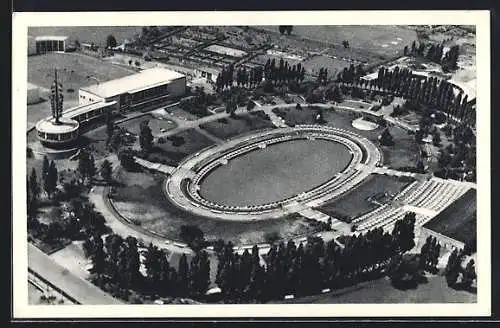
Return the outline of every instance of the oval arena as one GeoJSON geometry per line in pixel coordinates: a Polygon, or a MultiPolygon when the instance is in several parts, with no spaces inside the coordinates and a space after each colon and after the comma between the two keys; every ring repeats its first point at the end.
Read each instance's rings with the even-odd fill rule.
{"type": "Polygon", "coordinates": [[[302,206],[317,206],[344,193],[365,179],[371,172],[373,168],[381,162],[381,154],[376,146],[365,138],[353,132],[341,129],[316,125],[299,125],[294,127],[265,131],[248,136],[234,139],[220,146],[208,148],[185,159],[172,173],[165,183],[165,193],[174,205],[197,215],[215,219],[239,221],[258,220],[282,217],[287,214],[294,212],[302,206]],[[285,193],[281,196],[276,194],[273,202],[264,202],[254,201],[249,197],[248,204],[242,204],[241,201],[230,204],[217,201],[204,190],[204,183],[212,174],[244,156],[252,155],[259,156],[259,151],[271,149],[277,145],[295,141],[304,141],[313,143],[317,141],[330,142],[340,145],[348,155],[346,160],[333,166],[331,174],[318,184],[292,195],[285,193]]]}

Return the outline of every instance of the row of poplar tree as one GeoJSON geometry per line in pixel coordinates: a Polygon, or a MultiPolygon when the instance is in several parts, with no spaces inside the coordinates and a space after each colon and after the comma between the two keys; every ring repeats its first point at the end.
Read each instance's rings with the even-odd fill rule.
{"type": "MultiPolygon", "coordinates": [[[[326,243],[320,237],[310,237],[305,245],[301,243],[297,246],[293,241],[273,245],[268,253],[264,256],[266,264],[261,263],[258,247],[254,246],[251,252],[247,250],[240,255],[235,252],[231,242],[225,243],[216,249],[218,260],[217,274],[215,283],[221,288],[225,301],[266,301],[282,297],[290,293],[297,295],[317,293],[323,288],[336,288],[379,276],[383,271],[384,267],[393,256],[404,253],[414,247],[414,235],[415,213],[408,213],[403,219],[398,221],[391,234],[380,228],[369,231],[363,234],[346,237],[343,245],[333,240],[326,243]]],[[[184,297],[202,297],[206,292],[210,284],[210,263],[207,253],[203,250],[197,251],[190,262],[185,254],[179,258],[177,269],[169,263],[166,252],[150,244],[144,253],[145,276],[140,271],[140,256],[135,237],[122,238],[114,233],[103,239],[99,234],[87,239],[84,245],[85,253],[93,262],[94,282],[100,286],[114,282],[115,293],[123,297],[132,289],[163,295],[172,295],[184,297]]]]}

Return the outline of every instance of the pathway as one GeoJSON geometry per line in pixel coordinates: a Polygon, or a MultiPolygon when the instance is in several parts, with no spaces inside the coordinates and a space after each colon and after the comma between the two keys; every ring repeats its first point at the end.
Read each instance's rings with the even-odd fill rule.
{"type": "Polygon", "coordinates": [[[165,174],[170,174],[176,169],[175,167],[159,163],[151,162],[134,156],[134,159],[136,163],[146,168],[153,170],[158,171],[165,174]]]}

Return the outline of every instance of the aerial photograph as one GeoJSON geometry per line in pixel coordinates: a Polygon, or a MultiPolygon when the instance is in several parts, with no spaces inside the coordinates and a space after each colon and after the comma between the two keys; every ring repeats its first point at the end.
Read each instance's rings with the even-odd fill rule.
{"type": "Polygon", "coordinates": [[[28,303],[32,305],[206,304],[477,303],[477,267],[476,106],[476,27],[472,25],[407,25],[90,26],[28,26],[27,60],[26,184],[28,269],[28,303]]]}

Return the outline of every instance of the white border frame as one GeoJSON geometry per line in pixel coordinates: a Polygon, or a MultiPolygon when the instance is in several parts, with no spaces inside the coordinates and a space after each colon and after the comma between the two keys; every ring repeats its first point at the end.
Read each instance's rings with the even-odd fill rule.
{"type": "Polygon", "coordinates": [[[490,12],[484,11],[318,11],[216,12],[105,12],[13,13],[12,40],[12,117],[13,219],[13,318],[81,318],[86,317],[115,318],[148,317],[152,318],[213,317],[330,317],[348,316],[352,317],[409,316],[491,316],[491,296],[490,177],[490,12]],[[478,280],[477,303],[470,304],[334,304],[238,305],[125,305],[112,306],[94,305],[56,306],[28,305],[27,290],[27,249],[25,177],[26,173],[26,136],[27,48],[27,26],[115,26],[186,25],[271,25],[276,25],[291,23],[299,25],[476,25],[477,101],[478,114],[477,125],[477,156],[478,220],[477,241],[478,257],[477,262],[478,280]]]}

